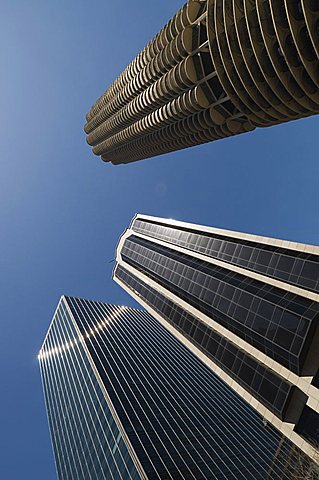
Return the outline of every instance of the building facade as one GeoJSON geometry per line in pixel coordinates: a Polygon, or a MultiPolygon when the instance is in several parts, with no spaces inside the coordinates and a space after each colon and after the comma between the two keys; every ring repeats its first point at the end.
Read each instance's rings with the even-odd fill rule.
{"type": "Polygon", "coordinates": [[[88,113],[85,128],[87,139],[95,154],[115,164],[131,162],[253,130],[257,127],[267,127],[319,113],[319,5],[317,0],[189,0],[137,56],[96,102],[88,113]]]}
{"type": "Polygon", "coordinates": [[[136,479],[232,479],[241,480],[290,479],[291,466],[295,454],[293,444],[271,425],[250,405],[242,399],[220,376],[213,372],[157,320],[145,311],[63,296],[60,301],[39,354],[39,359],[51,435],[59,480],[136,479]]]}
{"type": "Polygon", "coordinates": [[[311,246],[147,216],[137,215],[129,228],[121,237],[117,250],[117,264],[114,270],[114,279],[225,382],[269,423],[311,458],[318,457],[316,447],[319,442],[319,248],[311,246]]]}

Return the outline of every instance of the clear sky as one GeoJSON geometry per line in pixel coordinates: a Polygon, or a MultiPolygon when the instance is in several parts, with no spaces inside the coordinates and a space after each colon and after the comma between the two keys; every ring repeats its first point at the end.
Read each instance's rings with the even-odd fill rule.
{"type": "Polygon", "coordinates": [[[92,154],[86,144],[83,129],[85,114],[96,99],[182,4],[182,0],[90,0],[2,0],[0,24],[0,129],[0,323],[0,480],[50,480],[56,478],[37,362],[37,354],[59,298],[63,294],[130,305],[133,301],[110,279],[117,238],[137,212],[319,245],[318,190],[319,169],[318,154],[319,117],[290,123],[125,166],[106,164],[92,154]]]}

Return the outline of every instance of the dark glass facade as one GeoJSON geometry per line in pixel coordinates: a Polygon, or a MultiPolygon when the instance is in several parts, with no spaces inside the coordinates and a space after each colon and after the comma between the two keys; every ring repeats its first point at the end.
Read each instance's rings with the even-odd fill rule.
{"type": "Polygon", "coordinates": [[[283,435],[269,470],[267,479],[280,472],[292,480],[296,464],[303,473],[300,479],[319,472],[318,446],[319,442],[319,296],[319,247],[224,230],[138,214],[120,240],[117,249],[114,279],[166,327],[234,391],[264,417],[264,421],[280,431],[283,435]],[[286,449],[287,441],[292,443],[293,449],[286,449]]]}
{"type": "MultiPolygon", "coordinates": [[[[272,468],[276,453],[282,444],[282,435],[264,422],[261,416],[220,379],[156,320],[144,311],[63,296],[39,355],[48,414],[59,479],[178,479],[232,479],[240,480],[289,479],[288,475],[272,468]]],[[[283,447],[285,456],[290,452],[291,445],[288,440],[283,447]]],[[[277,461],[283,466],[281,456],[277,461]]]]}
{"type": "MultiPolygon", "coordinates": [[[[115,276],[136,293],[163,318],[171,324],[226,372],[283,421],[286,419],[286,413],[296,387],[266,367],[244,351],[209,327],[172,301],[121,266],[117,266],[115,276]]],[[[308,398],[304,396],[304,403],[308,398]]]]}
{"type": "Polygon", "coordinates": [[[306,358],[318,325],[319,311],[319,303],[304,297],[222,267],[204,261],[192,256],[143,238],[131,235],[125,241],[121,251],[123,261],[144,273],[195,308],[236,334],[267,355],[297,374],[302,374],[306,358]]]}
{"type": "Polygon", "coordinates": [[[296,424],[295,430],[299,433],[311,443],[318,447],[319,443],[319,413],[307,406],[305,406],[303,410],[302,414],[297,425],[296,424]]]}
{"type": "Polygon", "coordinates": [[[271,475],[276,474],[285,476],[292,480],[300,479],[301,480],[317,480],[319,477],[319,466],[311,460],[308,456],[304,455],[298,447],[287,448],[287,439],[283,438],[279,446],[270,469],[268,478],[272,478],[271,475]]]}
{"type": "Polygon", "coordinates": [[[319,369],[316,374],[313,378],[312,383],[315,387],[319,388],[319,369]]]}
{"type": "Polygon", "coordinates": [[[209,233],[178,226],[173,226],[137,219],[132,226],[132,230],[146,235],[202,254],[274,278],[315,292],[319,292],[319,256],[313,254],[292,250],[215,233],[209,233]]]}

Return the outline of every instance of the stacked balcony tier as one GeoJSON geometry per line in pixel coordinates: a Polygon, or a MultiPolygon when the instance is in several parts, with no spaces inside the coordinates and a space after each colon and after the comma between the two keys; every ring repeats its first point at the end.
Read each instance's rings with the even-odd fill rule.
{"type": "Polygon", "coordinates": [[[127,163],[250,131],[258,127],[266,127],[319,113],[319,2],[315,0],[189,0],[140,53],[97,101],[88,114],[85,129],[87,141],[92,147],[94,153],[115,164],[127,163]]]}

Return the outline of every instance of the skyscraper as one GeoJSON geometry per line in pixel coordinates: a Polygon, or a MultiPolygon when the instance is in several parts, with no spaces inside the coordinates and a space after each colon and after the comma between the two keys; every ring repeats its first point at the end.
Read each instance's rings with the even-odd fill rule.
{"type": "Polygon", "coordinates": [[[147,216],[137,215],[120,240],[117,251],[117,264],[114,270],[114,279],[225,382],[283,435],[310,457],[317,455],[313,446],[319,444],[319,247],[295,243],[147,216]]]}
{"type": "Polygon", "coordinates": [[[319,113],[319,2],[315,0],[189,0],[137,56],[96,102],[87,115],[85,130],[88,142],[93,148],[94,153],[115,164],[126,163],[253,130],[257,127],[266,127],[319,113]]]}
{"type": "Polygon", "coordinates": [[[243,480],[288,479],[293,449],[292,443],[269,424],[230,387],[204,364],[152,316],[145,311],[63,296],[60,301],[39,354],[39,359],[53,447],[59,480],[134,479],[224,479],[243,480]]]}

